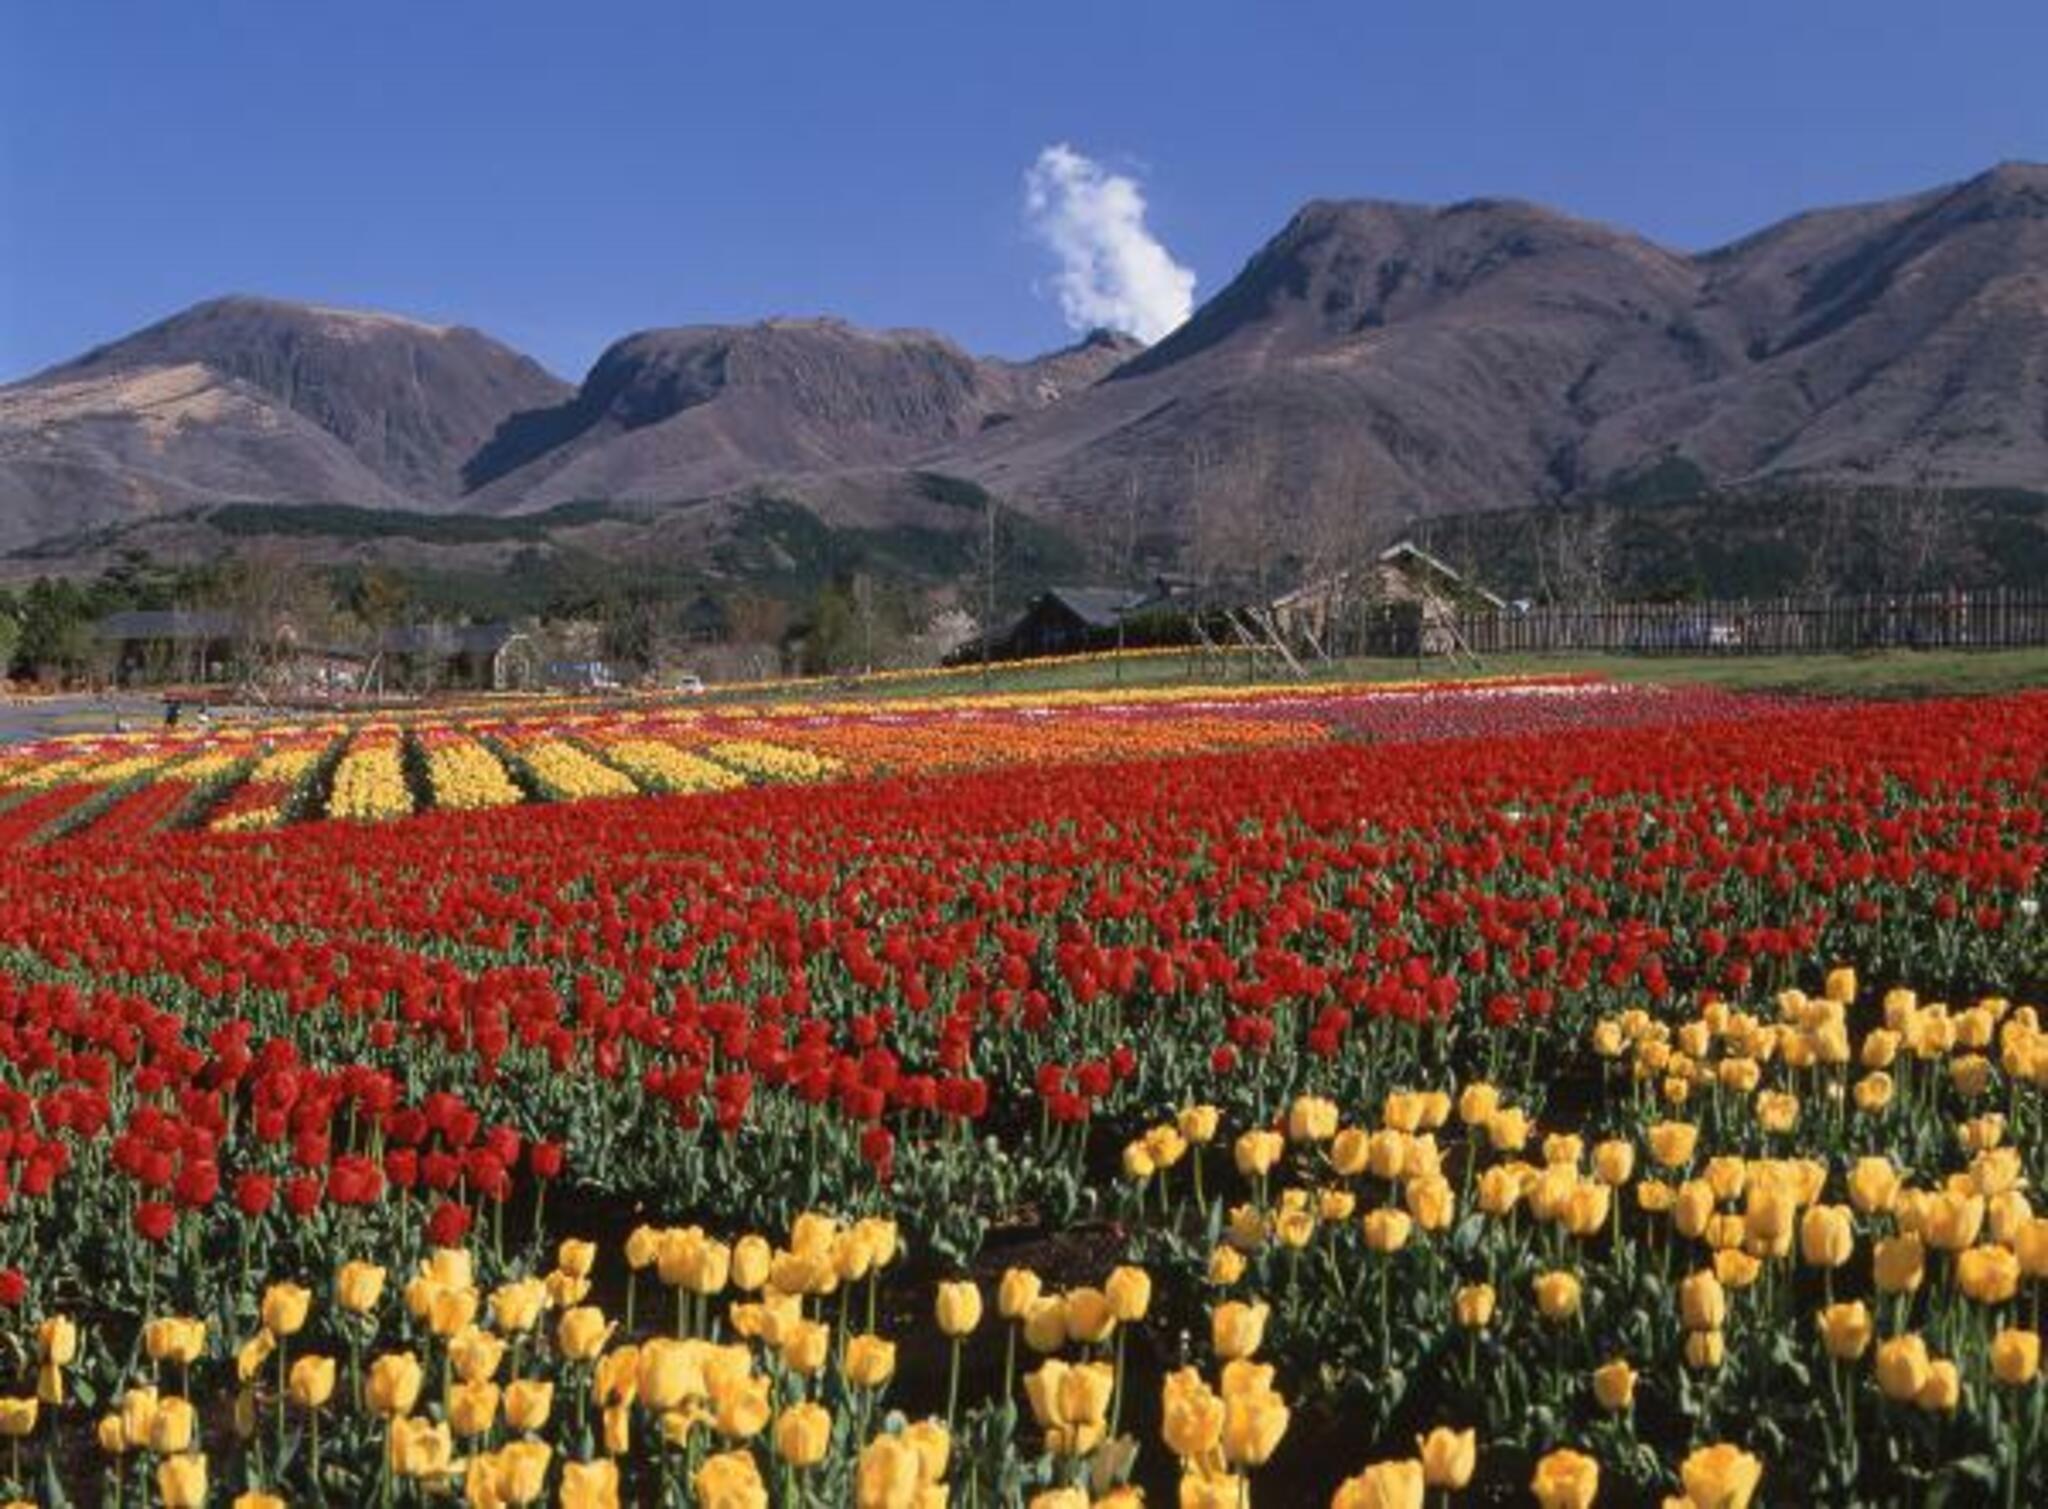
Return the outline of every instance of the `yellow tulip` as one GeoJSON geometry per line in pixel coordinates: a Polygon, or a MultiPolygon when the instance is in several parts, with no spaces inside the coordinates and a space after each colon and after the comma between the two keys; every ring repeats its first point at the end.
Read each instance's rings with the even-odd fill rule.
{"type": "Polygon", "coordinates": [[[1490,1147],[1499,1152],[1518,1153],[1526,1146],[1530,1131],[1530,1126],[1526,1113],[1517,1108],[1500,1108],[1486,1121],[1485,1128],[1490,1147]]]}
{"type": "Polygon", "coordinates": [[[418,1399],[423,1379],[421,1364],[412,1353],[395,1353],[379,1357],[372,1363],[366,1383],[366,1397],[375,1412],[388,1418],[407,1415],[418,1399]]]}
{"type": "Polygon", "coordinates": [[[1680,1475],[1689,1503],[1697,1509],[1747,1509],[1761,1479],[1764,1467],[1758,1458],[1730,1444],[1720,1443],[1693,1451],[1681,1464],[1680,1475]]]}
{"type": "Polygon", "coordinates": [[[2031,1279],[2048,1278],[2048,1217],[2031,1217],[2022,1224],[2014,1234],[2013,1245],[2024,1273],[2031,1279]]]}
{"type": "Polygon", "coordinates": [[[2021,1274],[2018,1258],[2006,1247],[1979,1244],[1956,1255],[1955,1266],[1957,1284],[1968,1298],[1980,1304],[1993,1305],[2005,1303],[2014,1297],[2021,1274]]]}
{"type": "Polygon", "coordinates": [[[447,1348],[450,1362],[457,1377],[466,1382],[483,1381],[494,1377],[506,1351],[506,1344],[503,1339],[472,1325],[450,1339],[447,1348]]]}
{"type": "Polygon", "coordinates": [[[1467,1329],[1483,1329],[1490,1323],[1496,1304],[1496,1294],[1491,1285],[1482,1283],[1459,1287],[1454,1297],[1453,1308],[1457,1323],[1467,1329]]]}
{"type": "Polygon", "coordinates": [[[1637,1377],[1636,1370],[1624,1359],[1615,1359],[1596,1369],[1592,1376],[1593,1389],[1597,1401],[1603,1409],[1617,1413],[1632,1408],[1637,1377]]]}
{"type": "Polygon", "coordinates": [[[1539,1311],[1545,1319],[1555,1322],[1569,1320],[1578,1313],[1581,1300],[1581,1285],[1576,1275],[1562,1270],[1552,1270],[1537,1275],[1532,1283],[1539,1311]]]}
{"type": "Polygon", "coordinates": [[[1182,1109],[1177,1115],[1176,1122],[1179,1131],[1189,1142],[1200,1145],[1207,1144],[1214,1139],[1220,1124],[1220,1111],[1212,1105],[1198,1105],[1182,1109]]]}
{"type": "Polygon", "coordinates": [[[0,1438],[20,1440],[33,1433],[38,1419],[40,1403],[36,1396],[22,1397],[0,1397],[0,1438]]]}
{"type": "Polygon", "coordinates": [[[125,1392],[121,1400],[120,1417],[125,1441],[129,1450],[145,1448],[149,1444],[151,1424],[159,1406],[159,1395],[155,1388],[133,1388],[125,1392]]]}
{"type": "Polygon", "coordinates": [[[1799,1226],[1799,1243],[1802,1260],[1809,1266],[1835,1268],[1843,1266],[1854,1253],[1855,1237],[1851,1213],[1847,1207],[1831,1205],[1812,1205],[1802,1213],[1799,1226]]]}
{"type": "Polygon", "coordinates": [[[1986,1211],[1986,1205],[1982,1196],[1975,1194],[1962,1195],[1952,1191],[1945,1191],[1934,1199],[1927,1211],[1921,1234],[1929,1245],[1942,1251],[1961,1252],[1976,1242],[1986,1211]]]}
{"type": "Polygon", "coordinates": [[[1860,1301],[1835,1303],[1826,1307],[1819,1313],[1818,1322],[1825,1348],[1831,1357],[1844,1361],[1852,1361],[1860,1358],[1868,1348],[1874,1333],[1874,1324],[1868,1308],[1860,1301]]]}
{"type": "Polygon", "coordinates": [[[935,1305],[937,1322],[943,1334],[956,1339],[972,1334],[979,1324],[982,1316],[982,1298],[977,1285],[971,1280],[956,1282],[943,1282],[938,1286],[935,1305]]]}
{"type": "Polygon", "coordinates": [[[144,1348],[153,1361],[190,1366],[205,1352],[208,1324],[203,1320],[178,1317],[163,1317],[150,1320],[144,1328],[144,1348]]]}
{"type": "Polygon", "coordinates": [[[1263,1301],[1249,1304],[1232,1300],[1218,1305],[1212,1312],[1212,1347],[1219,1359],[1227,1361],[1252,1356],[1261,1345],[1270,1309],[1263,1301]]]}
{"type": "Polygon", "coordinates": [[[1938,1413],[1953,1413],[1959,1406],[1961,1394],[1960,1373],[1955,1363],[1948,1359],[1938,1359],[1930,1362],[1926,1379],[1914,1397],[1914,1403],[1923,1410],[1938,1413]]]}
{"type": "Polygon", "coordinates": [[[600,1309],[589,1306],[581,1306],[564,1311],[557,1324],[557,1343],[564,1356],[574,1361],[591,1361],[602,1351],[611,1330],[600,1309]]]}
{"type": "Polygon", "coordinates": [[[2009,1328],[1997,1333],[1992,1342],[1990,1353],[1992,1373],[1999,1383],[2012,1387],[2020,1387],[2033,1383],[2040,1372],[2041,1338],[2037,1331],[2009,1328]]]}
{"type": "Polygon", "coordinates": [[[1873,1248],[1873,1269],[1875,1286],[1880,1293],[1891,1294],[1916,1292],[1922,1284],[1925,1268],[1925,1249],[1918,1235],[1907,1235],[1878,1239],[1873,1248]]]}
{"type": "Polygon", "coordinates": [[[495,1489],[500,1501],[508,1505],[521,1506],[537,1502],[543,1495],[553,1450],[547,1443],[531,1440],[509,1442],[498,1454],[495,1489]]]}
{"type": "Polygon", "coordinates": [[[560,1270],[573,1276],[587,1278],[593,1271],[597,1253],[596,1245],[590,1241],[570,1238],[563,1240],[558,1246],[556,1264],[560,1270]]]}
{"type": "Polygon", "coordinates": [[[813,1467],[823,1460],[829,1446],[833,1421],[828,1410],[815,1402],[800,1402],[786,1407],[774,1422],[773,1441],[778,1457],[789,1465],[801,1469],[813,1467]]]}
{"type": "Polygon", "coordinates": [[[1260,1466],[1268,1460],[1287,1430],[1291,1412],[1281,1396],[1269,1388],[1235,1390],[1225,1387],[1225,1420],[1222,1444],[1226,1461],[1235,1466],[1260,1466]]]}
{"type": "Polygon", "coordinates": [[[914,1447],[899,1436],[885,1433],[872,1439],[860,1452],[855,1476],[854,1495],[856,1509],[913,1509],[917,1506],[923,1475],[922,1459],[914,1447]]]}
{"type": "Polygon", "coordinates": [[[1183,1459],[1204,1457],[1220,1444],[1224,1420],[1224,1403],[1194,1368],[1185,1367],[1167,1376],[1162,1385],[1162,1438],[1171,1451],[1183,1459]]]}
{"type": "Polygon", "coordinates": [[[830,1329],[821,1322],[797,1320],[785,1328],[779,1351],[782,1362],[792,1371],[803,1376],[816,1375],[824,1366],[829,1352],[831,1337],[830,1329]]]}
{"type": "Polygon", "coordinates": [[[895,1371],[895,1345],[874,1334],[855,1335],[847,1342],[841,1370],[848,1381],[858,1387],[873,1389],[886,1385],[895,1371]]]}
{"type": "Polygon", "coordinates": [[[951,1437],[944,1424],[934,1419],[927,1419],[907,1425],[902,1432],[903,1438],[918,1453],[922,1482],[926,1485],[940,1485],[946,1476],[951,1450],[951,1437]]]}
{"type": "Polygon", "coordinates": [[[1717,1195],[1712,1183],[1703,1179],[1692,1179],[1683,1182],[1678,1188],[1672,1209],[1673,1226],[1681,1236],[1697,1241],[1704,1235],[1715,1216],[1717,1195]]]}
{"type": "Polygon", "coordinates": [[[1915,1333],[1880,1341],[1877,1349],[1875,1367],[1880,1387],[1887,1397],[1900,1402],[1909,1402],[1916,1398],[1927,1384],[1931,1375],[1931,1362],[1924,1341],[1915,1333]]]}
{"type": "Polygon", "coordinates": [[[1594,1148],[1593,1166],[1596,1177],[1603,1183],[1611,1187],[1619,1187],[1628,1183],[1634,1174],[1635,1150],[1633,1144],[1624,1139],[1616,1138],[1603,1141],[1594,1148]]]}
{"type": "Polygon", "coordinates": [[[552,1409],[554,1387],[551,1382],[528,1379],[516,1379],[506,1385],[502,1398],[502,1409],[507,1425],[514,1430],[528,1432],[537,1431],[544,1427],[552,1409]]]}
{"type": "Polygon", "coordinates": [[[637,1373],[635,1389],[639,1401],[655,1413],[676,1409],[687,1397],[702,1397],[706,1392],[700,1344],[666,1337],[654,1337],[637,1350],[637,1373]]]}
{"type": "Polygon", "coordinates": [[[744,1448],[708,1456],[699,1467],[692,1482],[697,1503],[704,1509],[765,1509],[769,1501],[766,1487],[752,1453],[744,1448]]]}
{"type": "Polygon", "coordinates": [[[998,1285],[997,1296],[999,1314],[1006,1320],[1015,1321],[1022,1320],[1042,1294],[1042,1282],[1036,1273],[1028,1269],[1012,1267],[1005,1270],[998,1285]]]}
{"type": "Polygon", "coordinates": [[[288,1389],[293,1402],[302,1408],[313,1409],[324,1407],[333,1394],[336,1377],[336,1364],[332,1358],[309,1355],[293,1360],[288,1375],[288,1389]]]}
{"type": "Polygon", "coordinates": [[[1426,1493],[1424,1464],[1411,1459],[1377,1463],[1341,1483],[1331,1499],[1331,1509],[1422,1509],[1426,1493]]]}
{"type": "Polygon", "coordinates": [[[540,1280],[529,1278],[503,1284],[492,1292],[489,1303],[492,1323],[501,1332],[523,1333],[531,1330],[538,1321],[547,1300],[546,1285],[540,1280]]]}
{"type": "Polygon", "coordinates": [[[1098,1345],[1107,1340],[1117,1324],[1117,1318],[1104,1291],[1084,1285],[1069,1291],[1062,1298],[1062,1318],[1068,1341],[1079,1344],[1098,1345]]]}
{"type": "Polygon", "coordinates": [[[303,1328],[307,1318],[312,1295],[304,1287],[290,1283],[278,1283],[270,1286],[262,1296],[261,1315],[263,1326],[279,1338],[289,1338],[303,1328]]]}
{"type": "Polygon", "coordinates": [[[1860,1214],[1871,1215],[1888,1211],[1896,1198],[1900,1183],[1899,1175],[1889,1159],[1879,1156],[1867,1156],[1858,1159],[1848,1172],[1847,1183],[1851,1203],[1860,1214]]]}
{"type": "Polygon", "coordinates": [[[1495,1086],[1483,1081],[1468,1085],[1460,1093],[1457,1103],[1458,1119],[1468,1127],[1481,1126],[1489,1122],[1500,1107],[1500,1093],[1495,1086]]]}
{"type": "Polygon", "coordinates": [[[201,1509],[207,1498],[207,1463],[204,1454],[186,1453],[168,1457],[158,1465],[156,1476],[158,1492],[165,1509],[201,1509]]]}
{"type": "Polygon", "coordinates": [[[365,1316],[376,1307],[382,1296],[387,1276],[384,1267],[362,1261],[352,1260],[343,1264],[336,1274],[336,1303],[344,1312],[365,1316]]]}
{"type": "Polygon", "coordinates": [[[160,1456],[179,1455],[191,1449],[197,1430],[197,1411],[188,1400],[175,1396],[166,1396],[160,1400],[150,1418],[147,1445],[152,1452],[160,1456]]]}
{"type": "Polygon", "coordinates": [[[1370,1136],[1364,1129],[1352,1127],[1339,1130],[1324,1153],[1333,1171],[1343,1178],[1353,1178],[1366,1169],[1370,1136]]]}
{"type": "MultiPolygon", "coordinates": [[[[1141,1267],[1121,1265],[1111,1271],[1104,1284],[1104,1293],[1112,1313],[1119,1323],[1130,1324],[1143,1320],[1149,1309],[1152,1290],[1151,1276],[1141,1267]]],[[[977,1292],[976,1311],[979,1317],[979,1301],[977,1292]]]]}
{"type": "Polygon", "coordinates": [[[564,1464],[559,1493],[559,1509],[619,1509],[620,1501],[619,1469],[616,1462],[608,1459],[586,1462],[568,1462],[564,1464]]]}
{"type": "Polygon", "coordinates": [[[479,1306],[479,1296],[474,1288],[432,1285],[426,1296],[426,1321],[431,1332],[437,1337],[445,1339],[456,1335],[474,1322],[479,1306]]]}
{"type": "Polygon", "coordinates": [[[1538,1461],[1531,1483],[1531,1490],[1542,1509],[1589,1509],[1596,1497],[1600,1479],[1599,1464],[1595,1459],[1568,1449],[1559,1449],[1549,1453],[1538,1461]]]}
{"type": "Polygon", "coordinates": [[[1682,1169],[1692,1163],[1692,1154],[1700,1142],[1700,1129],[1691,1122],[1657,1122],[1648,1133],[1651,1157],[1666,1169],[1682,1169]]]}
{"type": "Polygon", "coordinates": [[[1687,1332],[1684,1344],[1684,1355],[1688,1366],[1698,1370],[1719,1368],[1725,1359],[1725,1332],[1717,1330],[1692,1330],[1687,1332]]]}
{"type": "Polygon", "coordinates": [[[772,1263],[773,1251],[769,1243],[760,1235],[751,1233],[741,1237],[733,1246],[731,1262],[730,1279],[734,1287],[745,1293],[756,1293],[767,1283],[772,1263]]]}
{"type": "Polygon", "coordinates": [[[766,1427],[773,1413],[769,1387],[770,1381],[765,1375],[741,1376],[729,1373],[716,1373],[712,1396],[715,1426],[721,1434],[734,1439],[750,1439],[766,1427]]]}
{"type": "Polygon", "coordinates": [[[424,1478],[445,1477],[453,1470],[453,1441],[447,1427],[419,1417],[400,1416],[390,1420],[387,1437],[387,1458],[390,1469],[395,1475],[424,1478]]]}
{"type": "Polygon", "coordinates": [[[1289,1140],[1300,1142],[1324,1142],[1334,1136],[1338,1126],[1339,1112],[1337,1105],[1327,1098],[1305,1094],[1296,1097],[1289,1107],[1286,1119],[1286,1135],[1289,1140]]]}
{"type": "Polygon", "coordinates": [[[1390,1207],[1383,1207],[1368,1212],[1361,1222],[1366,1245],[1370,1251],[1382,1254],[1390,1254],[1405,1248],[1415,1223],[1405,1211],[1390,1207]]]}
{"type": "Polygon", "coordinates": [[[1031,1302],[1023,1318],[1022,1333],[1027,1346],[1034,1352],[1044,1356],[1060,1351],[1067,1343],[1066,1307],[1060,1297],[1043,1295],[1031,1302]]]}
{"type": "Polygon", "coordinates": [[[487,1380],[458,1382],[451,1386],[448,1396],[448,1419],[452,1433],[459,1438],[468,1439],[488,1432],[495,1425],[500,1401],[500,1390],[496,1384],[487,1380]]]}
{"type": "Polygon", "coordinates": [[[78,1348],[78,1333],[75,1323],[67,1317],[53,1316],[42,1321],[37,1328],[37,1346],[42,1362],[58,1367],[69,1367],[75,1360],[78,1348]]]}
{"type": "Polygon", "coordinates": [[[1717,1276],[1710,1270],[1698,1270],[1682,1280],[1680,1288],[1680,1306],[1683,1323],[1687,1328],[1697,1330],[1717,1330],[1725,1324],[1727,1309],[1725,1289],[1717,1276]]]}
{"type": "Polygon", "coordinates": [[[1233,1156],[1238,1172],[1248,1179],[1262,1178],[1267,1175],[1284,1153],[1285,1143],[1280,1133],[1266,1129],[1254,1129],[1241,1133],[1233,1146],[1233,1156]]]}
{"type": "Polygon", "coordinates": [[[1457,1431],[1444,1427],[1437,1427],[1418,1440],[1418,1454],[1423,1477],[1427,1486],[1448,1490],[1462,1489],[1469,1484],[1476,1467],[1476,1430],[1457,1431]]]}

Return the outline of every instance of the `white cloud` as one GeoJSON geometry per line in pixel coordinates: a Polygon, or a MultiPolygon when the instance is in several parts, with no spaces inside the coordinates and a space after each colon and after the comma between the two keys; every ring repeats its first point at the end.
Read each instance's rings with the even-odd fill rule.
{"type": "Polygon", "coordinates": [[[1138,183],[1129,176],[1111,172],[1063,142],[1044,148],[1026,175],[1026,215],[1033,232],[1055,255],[1060,265],[1054,283],[1065,321],[1078,332],[1106,326],[1152,343],[1184,322],[1192,312],[1195,273],[1177,262],[1145,225],[1146,204],[1138,183]]]}

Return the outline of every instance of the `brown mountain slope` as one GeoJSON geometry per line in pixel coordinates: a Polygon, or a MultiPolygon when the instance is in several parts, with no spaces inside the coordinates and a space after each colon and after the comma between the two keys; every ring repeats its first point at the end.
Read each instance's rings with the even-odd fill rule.
{"type": "Polygon", "coordinates": [[[1126,338],[1104,334],[1047,357],[1021,363],[975,358],[938,336],[916,331],[868,331],[836,320],[809,319],[648,331],[626,338],[605,351],[576,395],[553,407],[516,415],[473,457],[464,473],[480,507],[521,510],[579,498],[674,500],[700,496],[775,475],[791,475],[910,462],[987,425],[1050,406],[1104,374],[1139,348],[1126,338]]]}
{"type": "Polygon", "coordinates": [[[0,541],[9,545],[207,502],[234,500],[444,506],[460,492],[460,465],[514,411],[555,401],[572,390],[527,358],[472,330],[266,299],[234,297],[210,301],[18,383],[0,387],[0,541]]]}
{"type": "Polygon", "coordinates": [[[1284,535],[1296,549],[1363,520],[1593,495],[1655,470],[1697,486],[1797,473],[1867,481],[2048,487],[2048,168],[2010,164],[1962,184],[1892,202],[1805,215],[1696,258],[1525,204],[1485,200],[1438,209],[1368,202],[1310,204],[1186,325],[1077,399],[1014,426],[966,441],[940,462],[1026,504],[1080,521],[1123,507],[1135,477],[1148,530],[1183,540],[1214,532],[1213,550],[1240,551],[1246,530],[1284,535]]]}
{"type": "Polygon", "coordinates": [[[252,386],[196,362],[33,381],[0,389],[0,546],[11,548],[40,539],[142,519],[169,510],[230,499],[313,501],[345,498],[387,507],[403,499],[332,434],[252,386]]]}
{"type": "Polygon", "coordinates": [[[270,299],[237,296],[208,301],[31,379],[35,384],[95,377],[195,362],[251,385],[338,438],[393,489],[419,502],[447,499],[460,492],[460,467],[511,413],[560,401],[571,389],[535,362],[472,329],[429,324],[389,314],[334,309],[270,299]]]}

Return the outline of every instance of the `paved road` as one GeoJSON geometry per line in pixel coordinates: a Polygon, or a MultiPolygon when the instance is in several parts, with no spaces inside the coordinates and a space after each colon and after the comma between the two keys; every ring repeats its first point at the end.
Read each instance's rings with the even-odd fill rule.
{"type": "Polygon", "coordinates": [[[0,700],[0,746],[63,734],[113,732],[117,719],[125,719],[128,728],[139,730],[161,726],[164,710],[162,698],[127,694],[109,697],[86,694],[71,694],[10,701],[0,700]]]}

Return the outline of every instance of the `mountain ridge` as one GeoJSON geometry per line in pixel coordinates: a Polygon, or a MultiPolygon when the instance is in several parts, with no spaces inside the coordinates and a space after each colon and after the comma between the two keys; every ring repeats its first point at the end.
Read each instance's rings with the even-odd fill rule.
{"type": "Polygon", "coordinates": [[[868,330],[825,315],[641,330],[614,341],[575,385],[476,330],[242,294],[208,301],[0,389],[0,547],[213,501],[316,502],[512,514],[588,499],[664,505],[770,487],[872,500],[894,487],[897,513],[921,507],[914,472],[954,474],[1092,543],[1110,520],[1164,559],[1314,554],[1328,540],[1411,517],[1592,498],[1651,474],[1694,478],[1702,489],[1787,477],[1859,483],[2038,487],[2048,480],[2048,166],[2008,161],[1959,182],[1882,200],[1803,211],[1701,253],[1672,250],[1633,232],[1516,198],[1484,197],[1439,206],[1327,197],[1307,201],[1182,326],[1151,346],[1103,333],[1022,361],[976,356],[931,330],[868,330]]]}

